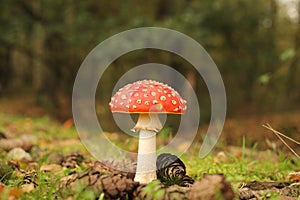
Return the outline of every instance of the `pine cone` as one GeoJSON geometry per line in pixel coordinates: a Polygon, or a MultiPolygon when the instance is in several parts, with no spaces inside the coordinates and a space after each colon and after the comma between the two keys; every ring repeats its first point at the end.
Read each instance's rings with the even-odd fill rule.
{"type": "MultiPolygon", "coordinates": [[[[107,162],[111,164],[111,162],[107,161],[100,162],[96,161],[93,166],[89,168],[82,172],[69,175],[69,176],[65,177],[60,180],[60,184],[61,192],[68,188],[75,192],[76,187],[75,187],[78,183],[87,190],[92,190],[96,196],[100,196],[101,193],[105,193],[104,194],[105,199],[134,199],[133,191],[138,187],[139,183],[130,178],[127,172],[123,172],[118,170],[114,170],[110,165],[106,165],[107,162]]],[[[117,165],[121,166],[125,163],[132,164],[134,167],[134,163],[130,163],[130,161],[118,160],[113,162],[115,167],[117,165]]]]}
{"type": "Polygon", "coordinates": [[[75,165],[80,165],[84,160],[84,159],[83,155],[78,152],[72,152],[65,156],[65,157],[62,163],[62,166],[69,168],[74,168],[77,166],[75,165]]]}
{"type": "Polygon", "coordinates": [[[186,168],[183,162],[176,156],[168,153],[165,153],[158,156],[156,164],[157,166],[157,178],[164,184],[168,186],[176,184],[180,186],[189,186],[193,184],[193,179],[186,175],[186,168]]]}
{"type": "Polygon", "coordinates": [[[102,170],[106,170],[112,173],[117,174],[121,174],[129,178],[133,179],[135,175],[136,167],[136,162],[132,162],[131,160],[119,159],[107,159],[109,160],[104,160],[100,162],[101,161],[96,161],[95,164],[94,168],[97,169],[102,170]]]}
{"type": "Polygon", "coordinates": [[[38,179],[37,171],[33,170],[30,171],[26,171],[24,175],[23,182],[23,184],[28,184],[32,183],[35,185],[33,186],[38,186],[37,178],[38,179]]]}
{"type": "Polygon", "coordinates": [[[230,200],[234,199],[234,193],[231,185],[222,174],[204,174],[202,179],[193,184],[193,185],[190,190],[186,194],[189,199],[209,200],[222,199],[226,200],[230,200]]]}

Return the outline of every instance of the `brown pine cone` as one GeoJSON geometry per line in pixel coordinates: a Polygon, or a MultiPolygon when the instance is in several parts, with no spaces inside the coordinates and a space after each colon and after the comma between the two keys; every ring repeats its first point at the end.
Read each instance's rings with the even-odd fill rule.
{"type": "Polygon", "coordinates": [[[100,162],[101,161],[96,161],[94,165],[94,169],[104,170],[102,169],[104,169],[112,173],[117,174],[121,174],[129,178],[133,179],[135,175],[136,167],[136,162],[130,161],[132,160],[118,159],[107,159],[109,160],[104,160],[100,162]]]}
{"type": "Polygon", "coordinates": [[[70,153],[64,157],[64,160],[62,162],[62,166],[69,168],[74,168],[77,166],[75,165],[80,165],[84,160],[84,159],[83,155],[78,152],[72,152],[70,153]]]}
{"type": "MultiPolygon", "coordinates": [[[[134,199],[133,191],[138,187],[139,183],[132,180],[134,179],[128,177],[128,173],[115,170],[110,166],[103,164],[109,161],[104,161],[102,162],[96,161],[93,166],[80,173],[75,173],[61,179],[60,182],[61,193],[67,188],[75,192],[76,186],[78,183],[87,190],[92,190],[96,196],[100,196],[101,193],[105,193],[104,194],[105,199],[134,199]]],[[[123,161],[119,160],[119,166],[125,163],[129,163],[131,161],[123,161]]],[[[116,165],[118,161],[114,161],[116,165]]]]}
{"type": "Polygon", "coordinates": [[[222,199],[226,200],[230,200],[234,199],[234,193],[231,184],[225,179],[224,175],[220,174],[204,174],[202,179],[194,183],[190,190],[187,193],[187,197],[190,199],[209,200],[222,199]]]}

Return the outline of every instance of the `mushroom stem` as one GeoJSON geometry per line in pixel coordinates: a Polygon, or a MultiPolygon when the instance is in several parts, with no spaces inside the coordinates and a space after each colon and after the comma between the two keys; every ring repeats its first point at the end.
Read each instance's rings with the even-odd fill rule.
{"type": "Polygon", "coordinates": [[[157,178],[156,177],[156,134],[162,127],[159,118],[157,114],[140,114],[138,121],[136,125],[133,129],[133,131],[140,131],[139,138],[138,156],[137,161],[137,168],[135,178],[134,180],[139,182],[143,184],[146,184],[157,178]]]}
{"type": "Polygon", "coordinates": [[[150,182],[155,179],[156,179],[156,133],[153,131],[141,130],[140,132],[139,141],[138,154],[137,163],[137,167],[135,176],[134,180],[143,184],[146,184],[150,182]]]}

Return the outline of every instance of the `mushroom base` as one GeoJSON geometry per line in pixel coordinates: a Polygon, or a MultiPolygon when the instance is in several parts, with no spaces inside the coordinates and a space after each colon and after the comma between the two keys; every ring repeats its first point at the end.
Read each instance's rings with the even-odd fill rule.
{"type": "Polygon", "coordinates": [[[156,170],[153,174],[153,172],[146,172],[148,173],[142,172],[136,172],[135,176],[134,181],[139,182],[141,184],[147,184],[157,179],[156,170]]]}

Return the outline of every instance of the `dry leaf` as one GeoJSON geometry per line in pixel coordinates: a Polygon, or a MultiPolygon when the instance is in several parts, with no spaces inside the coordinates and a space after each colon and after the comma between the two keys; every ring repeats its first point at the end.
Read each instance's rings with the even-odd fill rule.
{"type": "Polygon", "coordinates": [[[73,119],[70,119],[66,120],[63,124],[63,128],[66,130],[70,129],[74,124],[73,119]]]}
{"type": "Polygon", "coordinates": [[[28,184],[25,184],[21,186],[21,190],[25,193],[26,192],[30,192],[34,190],[35,188],[34,184],[32,183],[28,184]]]}
{"type": "Polygon", "coordinates": [[[15,138],[13,139],[1,139],[0,142],[0,148],[5,149],[3,150],[9,151],[13,149],[18,147],[24,149],[26,151],[28,151],[32,148],[33,144],[29,141],[25,139],[21,138],[15,138]]]}
{"type": "Polygon", "coordinates": [[[9,196],[11,196],[17,198],[21,196],[23,192],[21,189],[15,188],[10,188],[9,192],[9,196]]]}
{"type": "Polygon", "coordinates": [[[29,153],[28,153],[21,148],[15,148],[11,150],[10,150],[7,155],[8,158],[14,160],[22,161],[24,162],[28,162],[32,161],[32,158],[29,153]]]}
{"type": "Polygon", "coordinates": [[[300,171],[294,171],[296,172],[292,172],[288,175],[288,179],[293,182],[299,182],[300,180],[300,171]]]}
{"type": "Polygon", "coordinates": [[[61,170],[62,168],[62,166],[57,164],[51,164],[47,165],[43,165],[40,167],[40,171],[49,172],[56,172],[61,170]]]}

